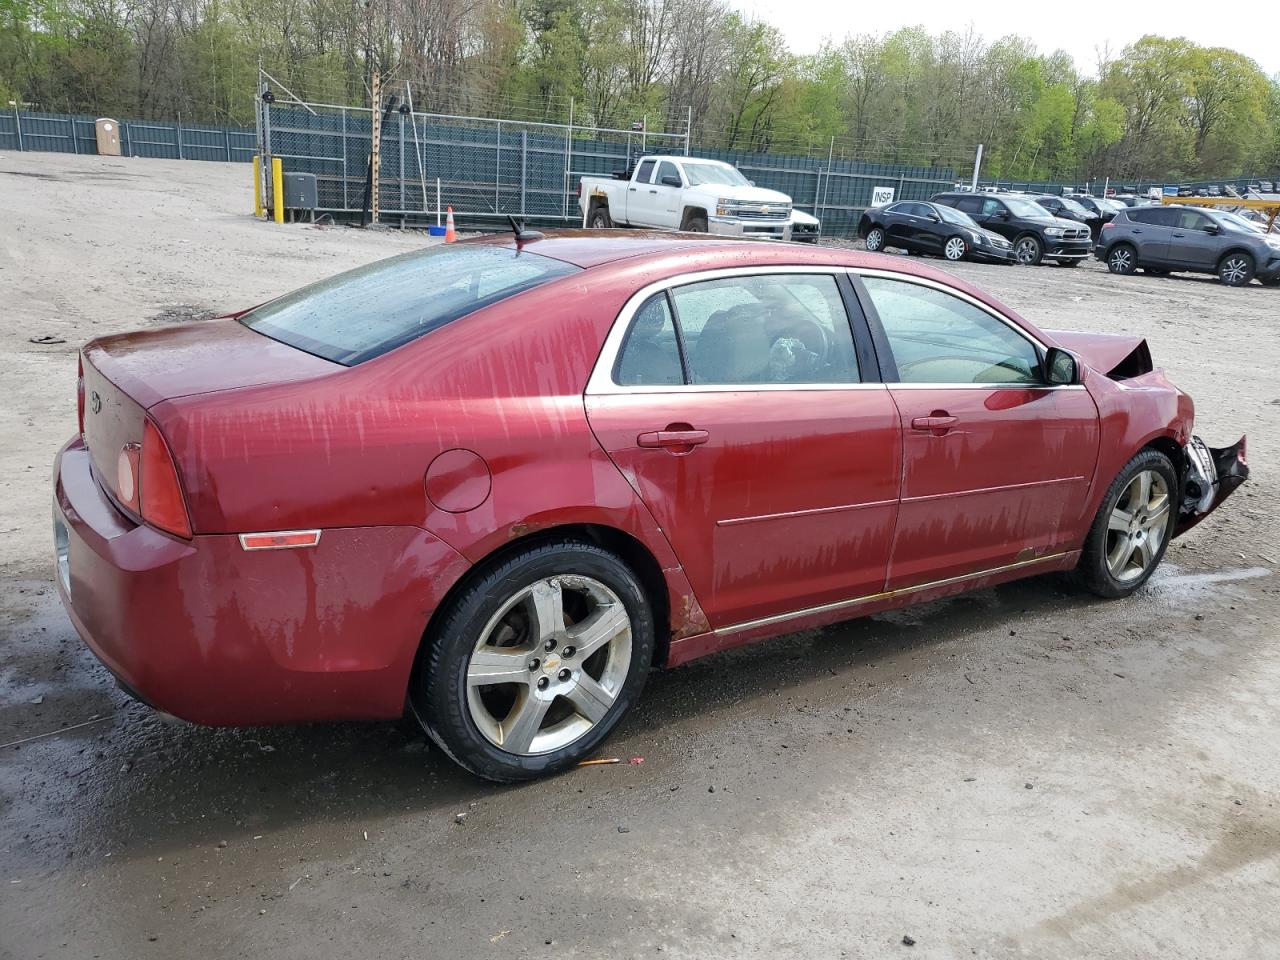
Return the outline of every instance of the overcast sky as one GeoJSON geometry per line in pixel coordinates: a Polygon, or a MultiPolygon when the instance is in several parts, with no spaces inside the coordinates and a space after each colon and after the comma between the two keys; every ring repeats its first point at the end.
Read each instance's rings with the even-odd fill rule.
{"type": "Polygon", "coordinates": [[[1280,74],[1280,8],[1272,2],[1254,2],[1236,7],[1171,0],[1074,0],[1065,4],[1001,0],[969,4],[946,0],[908,0],[904,3],[845,0],[730,0],[739,10],[774,24],[784,32],[794,53],[814,53],[826,37],[839,41],[849,34],[881,34],[906,26],[921,25],[934,34],[948,30],[962,31],[971,24],[988,41],[1013,33],[1033,41],[1043,53],[1062,48],[1072,55],[1082,73],[1094,74],[1098,49],[1109,43],[1113,54],[1146,33],[1186,37],[1202,46],[1230,47],[1254,59],[1270,75],[1280,74]]]}

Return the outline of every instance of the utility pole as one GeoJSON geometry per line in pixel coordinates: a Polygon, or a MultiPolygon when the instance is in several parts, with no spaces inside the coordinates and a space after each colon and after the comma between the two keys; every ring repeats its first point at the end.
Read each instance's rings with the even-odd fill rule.
{"type": "Polygon", "coordinates": [[[380,71],[375,69],[372,74],[371,86],[372,108],[370,114],[371,126],[370,193],[371,222],[375,224],[379,223],[380,205],[379,191],[380,169],[381,112],[380,81],[380,71]]]}

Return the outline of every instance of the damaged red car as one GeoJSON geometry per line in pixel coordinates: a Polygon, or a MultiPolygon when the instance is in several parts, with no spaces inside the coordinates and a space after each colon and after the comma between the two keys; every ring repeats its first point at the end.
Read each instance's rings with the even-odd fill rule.
{"type": "Polygon", "coordinates": [[[613,232],[513,235],[432,247],[372,264],[224,319],[95,339],[81,351],[80,430],[56,458],[54,520],[59,591],[78,633],[130,694],[158,709],[201,724],[242,725],[417,716],[428,735],[461,766],[491,780],[516,781],[563,769],[594,751],[639,697],[648,672],[760,639],[1053,571],[1071,571],[1086,590],[1124,598],[1151,577],[1171,539],[1203,519],[1248,476],[1244,441],[1214,450],[1193,435],[1193,402],[1162,375],[1141,338],[1040,330],[980,290],[926,265],[850,251],[692,236],[613,232]]]}

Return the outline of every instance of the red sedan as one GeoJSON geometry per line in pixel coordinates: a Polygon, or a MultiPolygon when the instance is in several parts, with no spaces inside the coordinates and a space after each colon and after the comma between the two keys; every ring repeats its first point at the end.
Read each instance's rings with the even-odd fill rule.
{"type": "Polygon", "coordinates": [[[1074,571],[1083,586],[1106,597],[1125,597],[1150,578],[1170,539],[1202,519],[1248,476],[1243,442],[1214,451],[1192,436],[1193,403],[1157,371],[1141,338],[1042,332],[981,291],[924,264],[853,252],[678,235],[563,233],[442,245],[372,264],[225,319],[95,339],[81,352],[81,431],[57,456],[53,511],[60,593],[76,629],[126,690],[156,708],[202,724],[233,725],[401,717],[407,707],[455,761],[483,777],[510,782],[562,769],[595,750],[639,696],[648,671],[778,634],[1052,571],[1074,571]]]}

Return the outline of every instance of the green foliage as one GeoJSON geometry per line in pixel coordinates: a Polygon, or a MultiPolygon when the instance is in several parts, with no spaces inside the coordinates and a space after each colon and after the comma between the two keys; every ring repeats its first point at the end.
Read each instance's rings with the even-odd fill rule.
{"type": "Polygon", "coordinates": [[[1180,38],[1144,37],[1087,77],[1062,50],[1044,53],[1015,35],[988,42],[969,31],[935,34],[915,25],[880,36],[851,36],[810,56],[793,56],[776,27],[740,15],[727,0],[0,0],[0,98],[43,109],[251,125],[258,63],[299,97],[323,102],[365,106],[374,68],[401,97],[409,80],[417,110],[560,122],[628,129],[634,124],[682,132],[689,122],[696,145],[968,168],[977,143],[986,145],[984,172],[1004,178],[1189,177],[1268,171],[1280,163],[1280,78],[1268,78],[1247,57],[1180,38]]]}

